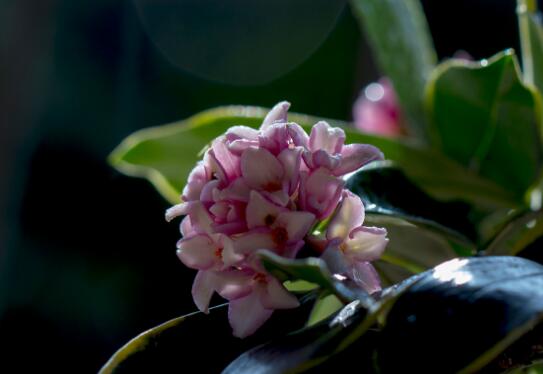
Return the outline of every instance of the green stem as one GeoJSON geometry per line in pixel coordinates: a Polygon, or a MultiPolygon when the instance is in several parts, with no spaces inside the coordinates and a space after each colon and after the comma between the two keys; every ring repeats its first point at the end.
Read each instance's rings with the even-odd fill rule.
{"type": "Polygon", "coordinates": [[[531,41],[531,37],[529,27],[529,14],[537,12],[537,0],[517,0],[517,13],[519,25],[519,29],[521,49],[523,72],[525,82],[534,86],[534,71],[531,41]]]}

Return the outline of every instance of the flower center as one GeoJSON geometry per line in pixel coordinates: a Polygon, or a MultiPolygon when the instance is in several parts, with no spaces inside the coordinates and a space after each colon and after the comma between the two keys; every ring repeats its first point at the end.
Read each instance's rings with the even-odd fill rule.
{"type": "Polygon", "coordinates": [[[221,258],[222,258],[222,256],[223,248],[217,248],[214,253],[216,257],[221,258]]]}
{"type": "Polygon", "coordinates": [[[267,283],[266,275],[262,273],[258,273],[254,275],[253,280],[260,283],[267,283]]]}
{"type": "Polygon", "coordinates": [[[263,186],[263,189],[268,192],[272,192],[280,190],[282,186],[281,185],[279,182],[270,182],[263,186]]]}
{"type": "Polygon", "coordinates": [[[264,219],[265,224],[268,226],[270,226],[275,222],[276,218],[276,217],[270,214],[268,214],[264,219]]]}
{"type": "Polygon", "coordinates": [[[282,227],[277,227],[272,230],[271,236],[272,234],[272,239],[276,245],[280,247],[285,245],[288,240],[288,233],[286,229],[282,227]]]}

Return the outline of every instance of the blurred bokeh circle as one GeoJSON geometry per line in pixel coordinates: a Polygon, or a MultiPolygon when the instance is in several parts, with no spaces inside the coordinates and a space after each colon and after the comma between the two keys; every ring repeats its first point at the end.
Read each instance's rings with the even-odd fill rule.
{"type": "Polygon", "coordinates": [[[333,28],[347,0],[166,0],[134,0],[138,12],[148,36],[170,63],[199,77],[219,82],[240,85],[256,85],[266,83],[287,73],[307,59],[325,40],[333,28]]]}

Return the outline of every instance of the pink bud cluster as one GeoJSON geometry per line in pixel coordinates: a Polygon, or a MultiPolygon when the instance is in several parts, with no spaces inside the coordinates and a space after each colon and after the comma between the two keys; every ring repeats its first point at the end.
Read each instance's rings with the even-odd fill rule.
{"type": "Polygon", "coordinates": [[[270,111],[258,130],[243,126],[235,126],[213,141],[203,158],[190,174],[182,195],[182,202],[166,211],[167,221],[184,214],[181,224],[182,239],[177,244],[179,258],[186,266],[198,270],[192,289],[193,300],[201,311],[207,312],[210,300],[215,292],[229,301],[229,320],[235,336],[244,337],[253,333],[270,317],[274,310],[293,308],[299,305],[298,299],[262,267],[255,255],[256,250],[266,249],[286,258],[294,258],[304,245],[314,243],[319,253],[333,251],[341,272],[370,293],[380,289],[379,280],[369,262],[379,257],[386,246],[386,231],[382,229],[363,227],[364,208],[359,198],[344,189],[342,176],[359,168],[369,162],[383,158],[382,152],[370,145],[356,144],[345,145],[345,134],[342,129],[329,126],[325,121],[314,125],[309,136],[299,124],[287,122],[288,102],[281,102],[270,111]],[[313,236],[312,229],[318,223],[330,218],[327,231],[320,237],[313,236]]]}
{"type": "Polygon", "coordinates": [[[404,116],[402,112],[394,89],[391,82],[388,78],[382,78],[377,82],[371,83],[365,88],[353,106],[353,117],[355,126],[362,131],[375,134],[391,137],[398,137],[404,135],[406,131],[406,126],[404,116]]]}

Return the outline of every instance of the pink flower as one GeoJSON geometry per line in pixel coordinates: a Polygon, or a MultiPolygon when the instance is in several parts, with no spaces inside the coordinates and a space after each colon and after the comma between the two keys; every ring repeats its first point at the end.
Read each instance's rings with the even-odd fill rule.
{"type": "Polygon", "coordinates": [[[238,337],[243,338],[252,334],[270,317],[275,309],[289,309],[299,306],[299,301],[294,295],[290,294],[278,280],[262,271],[247,268],[242,270],[221,272],[199,271],[195,279],[192,291],[194,299],[200,310],[207,312],[209,301],[213,293],[216,292],[229,301],[229,309],[228,314],[230,323],[233,329],[233,334],[238,337]]]}
{"type": "MultiPolygon", "coordinates": [[[[260,266],[255,252],[263,248],[286,258],[294,258],[305,244],[312,227],[335,212],[344,190],[341,176],[383,156],[377,148],[369,145],[345,145],[345,134],[343,130],[330,127],[326,122],[320,122],[313,127],[310,136],[297,124],[287,122],[288,102],[281,102],[270,111],[258,130],[243,126],[234,126],[213,141],[201,161],[190,174],[182,195],[183,202],[172,207],[165,213],[168,221],[178,216],[184,216],[180,226],[183,237],[177,244],[177,255],[183,264],[198,271],[192,287],[193,300],[200,310],[207,313],[210,300],[215,292],[229,301],[229,320],[235,336],[244,337],[251,334],[269,318],[275,309],[298,307],[298,300],[260,266]]],[[[346,243],[351,241],[341,238],[346,243]]]]}
{"type": "Polygon", "coordinates": [[[398,137],[405,133],[405,120],[402,113],[393,87],[390,81],[386,78],[382,78],[376,83],[372,83],[366,87],[353,106],[353,113],[354,123],[357,128],[365,132],[392,137],[398,137]]]}
{"type": "Polygon", "coordinates": [[[363,226],[364,216],[364,206],[359,197],[346,190],[344,190],[341,203],[326,229],[326,238],[329,245],[322,256],[334,272],[343,274],[354,281],[369,293],[377,292],[381,289],[378,275],[370,262],[378,259],[382,254],[388,242],[386,229],[380,228],[363,226]]]}
{"type": "Polygon", "coordinates": [[[377,160],[382,160],[384,157],[381,151],[373,146],[366,144],[355,144],[345,145],[345,133],[341,128],[331,127],[328,123],[321,121],[313,126],[309,139],[307,148],[303,154],[304,161],[310,170],[321,168],[327,169],[331,175],[337,176],[341,176],[356,170],[369,162],[377,160]]]}

